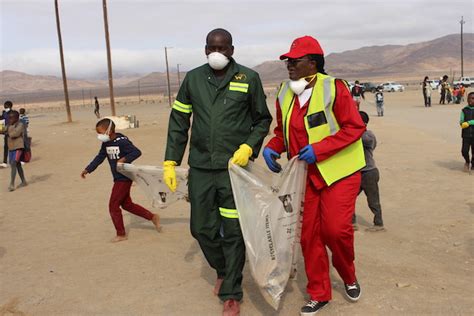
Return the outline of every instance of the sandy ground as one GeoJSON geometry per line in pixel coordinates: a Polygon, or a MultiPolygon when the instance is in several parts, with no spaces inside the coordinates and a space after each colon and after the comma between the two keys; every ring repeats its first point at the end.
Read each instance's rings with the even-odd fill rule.
{"type": "MultiPolygon", "coordinates": [[[[33,161],[24,167],[30,186],[8,193],[9,169],[0,169],[0,315],[220,315],[222,306],[212,294],[214,274],[205,262],[198,246],[189,233],[189,204],[180,202],[160,211],[165,232],[158,234],[149,223],[125,213],[129,240],[114,245],[107,241],[115,235],[107,207],[112,182],[108,165],[103,165],[85,181],[78,176],[100,147],[94,131],[95,117],[90,109],[74,109],[74,123],[66,125],[64,112],[36,112],[31,115],[31,134],[34,140],[33,161]]],[[[359,303],[350,303],[343,297],[343,286],[336,272],[332,270],[333,302],[319,314],[324,315],[378,315],[407,314],[474,315],[474,276],[473,272],[474,252],[474,176],[462,172],[463,162],[460,153],[459,105],[434,105],[429,109],[422,107],[422,96],[418,90],[400,93],[386,93],[386,117],[378,118],[373,104],[366,102],[361,105],[371,116],[369,127],[377,134],[378,144],[375,156],[381,175],[381,198],[387,231],[382,233],[367,233],[363,229],[371,224],[372,217],[364,196],[360,196],[356,206],[361,230],[355,233],[357,275],[364,291],[359,303]]],[[[125,132],[144,153],[136,164],[161,164],[164,152],[169,109],[163,104],[119,105],[117,114],[135,114],[141,122],[141,128],[125,132]]],[[[290,281],[279,311],[275,312],[264,300],[246,268],[245,273],[242,315],[296,315],[306,298],[304,270],[300,259],[300,273],[297,281],[290,281]]],[[[135,186],[132,192],[135,200],[148,208],[151,204],[135,186]]],[[[274,109],[272,95],[269,108],[274,109]]]]}

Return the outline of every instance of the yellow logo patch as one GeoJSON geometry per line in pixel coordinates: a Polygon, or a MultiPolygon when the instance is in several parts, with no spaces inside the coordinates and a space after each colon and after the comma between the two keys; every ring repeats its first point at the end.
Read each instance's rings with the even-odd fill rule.
{"type": "Polygon", "coordinates": [[[247,77],[246,75],[242,73],[239,73],[235,75],[234,78],[235,80],[244,81],[248,78],[247,77]]]}

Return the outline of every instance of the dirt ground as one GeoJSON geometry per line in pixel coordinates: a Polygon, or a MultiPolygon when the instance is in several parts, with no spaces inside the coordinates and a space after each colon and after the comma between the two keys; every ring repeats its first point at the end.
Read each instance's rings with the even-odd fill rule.
{"type": "MultiPolygon", "coordinates": [[[[98,151],[99,145],[93,128],[96,120],[91,108],[73,110],[74,123],[64,123],[66,116],[63,111],[33,112],[30,117],[33,142],[33,161],[24,167],[30,186],[7,193],[10,169],[0,169],[0,315],[220,315],[223,306],[211,293],[215,276],[205,261],[197,244],[189,233],[189,204],[180,201],[165,210],[155,210],[162,216],[163,232],[158,234],[150,224],[125,212],[124,217],[129,235],[129,241],[113,244],[108,242],[114,235],[114,229],[108,214],[108,199],[112,184],[109,167],[105,164],[83,181],[78,175],[98,151]]],[[[372,103],[366,102],[360,107],[370,113],[369,129],[374,131],[378,139],[375,159],[381,174],[380,189],[386,232],[370,233],[363,231],[373,219],[363,194],[357,201],[360,230],[355,233],[357,275],[362,287],[362,299],[357,303],[350,303],[344,298],[342,282],[336,272],[332,269],[333,301],[320,315],[429,315],[474,315],[474,309],[474,226],[474,176],[462,172],[463,162],[460,152],[459,112],[463,105],[437,105],[437,93],[433,91],[433,108],[423,108],[421,91],[407,91],[402,93],[386,93],[386,115],[382,118],[377,117],[372,94],[366,95],[372,103]]],[[[142,151],[143,155],[135,164],[161,165],[164,154],[169,108],[162,104],[119,105],[118,114],[135,114],[140,121],[140,128],[124,131],[142,151]]],[[[306,298],[304,270],[301,257],[297,281],[290,281],[279,311],[275,311],[266,303],[252,279],[247,267],[244,272],[244,298],[241,315],[297,315],[306,298]]],[[[135,201],[147,207],[152,206],[137,186],[132,192],[135,201]]],[[[269,106],[274,113],[274,96],[269,96],[269,106]]]]}

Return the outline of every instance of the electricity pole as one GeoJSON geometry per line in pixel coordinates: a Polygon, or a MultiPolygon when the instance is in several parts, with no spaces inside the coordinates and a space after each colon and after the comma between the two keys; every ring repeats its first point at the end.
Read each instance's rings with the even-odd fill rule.
{"type": "Polygon", "coordinates": [[[177,64],[177,69],[178,83],[178,90],[180,86],[180,71],[179,66],[182,64],[177,64]]]}
{"type": "Polygon", "coordinates": [[[167,49],[173,47],[165,47],[165,56],[166,64],[167,80],[168,90],[169,106],[172,107],[171,94],[170,80],[169,71],[168,60],[167,49]]]}
{"type": "Polygon", "coordinates": [[[116,116],[114,97],[113,85],[112,64],[111,59],[110,44],[109,35],[108,24],[107,5],[106,0],[103,0],[103,4],[104,26],[105,30],[106,46],[107,51],[108,73],[108,81],[109,85],[110,101],[112,116],[116,116]]]}
{"type": "Polygon", "coordinates": [[[463,15],[460,22],[459,20],[459,22],[461,26],[461,77],[465,76],[464,75],[463,68],[463,25],[466,23],[463,19],[463,15]]]}
{"type": "Polygon", "coordinates": [[[58,0],[55,0],[55,7],[56,19],[58,38],[60,54],[60,57],[62,73],[63,84],[65,99],[67,115],[68,122],[72,122],[72,118],[70,106],[69,102],[69,98],[67,82],[64,58],[62,40],[60,25],[59,13],[58,4],[58,0]]]}
{"type": "Polygon", "coordinates": [[[140,84],[140,78],[138,81],[138,103],[142,102],[141,101],[141,97],[140,84]]]}

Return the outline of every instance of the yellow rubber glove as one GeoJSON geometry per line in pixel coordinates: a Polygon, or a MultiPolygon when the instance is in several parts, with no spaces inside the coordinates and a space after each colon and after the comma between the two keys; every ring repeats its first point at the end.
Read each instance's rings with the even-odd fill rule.
{"type": "Polygon", "coordinates": [[[175,192],[177,187],[177,181],[176,177],[175,166],[178,164],[174,161],[171,161],[167,160],[169,161],[164,161],[163,166],[164,173],[163,174],[163,179],[165,183],[169,188],[172,192],[175,192]]]}
{"type": "Polygon", "coordinates": [[[461,128],[464,129],[469,127],[469,123],[468,122],[464,122],[461,124],[461,128]]]}
{"type": "Polygon", "coordinates": [[[232,158],[231,162],[240,166],[243,167],[247,165],[250,157],[251,157],[253,152],[252,148],[249,145],[245,144],[241,144],[239,148],[234,154],[232,158]]]}

